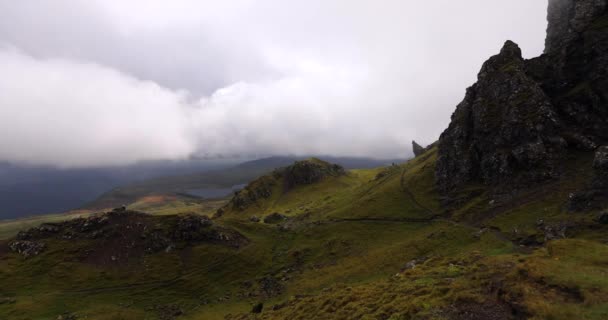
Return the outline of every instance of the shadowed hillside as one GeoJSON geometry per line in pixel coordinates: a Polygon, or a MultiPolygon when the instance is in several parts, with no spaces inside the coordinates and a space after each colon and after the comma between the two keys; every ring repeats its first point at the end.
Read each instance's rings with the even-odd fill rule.
{"type": "MultiPolygon", "coordinates": [[[[606,0],[551,0],[546,55],[530,60],[523,59],[518,46],[510,41],[482,67],[477,83],[470,88],[438,143],[425,148],[416,144],[416,159],[372,169],[351,169],[316,158],[292,162],[255,177],[215,210],[193,207],[163,215],[152,215],[125,208],[65,222],[48,223],[20,232],[17,236],[0,242],[0,315],[8,319],[432,319],[458,320],[579,319],[608,319],[608,179],[608,86],[608,13],[606,0]]],[[[150,200],[147,209],[156,210],[150,200]]]]}

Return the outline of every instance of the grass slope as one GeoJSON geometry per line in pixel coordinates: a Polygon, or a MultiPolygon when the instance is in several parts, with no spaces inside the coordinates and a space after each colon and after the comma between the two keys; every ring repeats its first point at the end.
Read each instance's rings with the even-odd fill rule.
{"type": "MultiPolygon", "coordinates": [[[[278,184],[273,186],[272,195],[243,210],[230,209],[214,223],[239,231],[251,241],[248,245],[238,249],[209,244],[145,256],[143,260],[128,266],[104,267],[77,262],[74,258],[85,244],[66,240],[50,240],[47,251],[27,260],[13,253],[0,251],[0,317],[8,319],[55,319],[59,314],[72,313],[86,319],[457,319],[507,319],[514,317],[537,319],[604,319],[608,317],[608,280],[605,269],[608,264],[608,228],[593,221],[596,213],[568,214],[562,208],[569,192],[588,180],[588,172],[571,171],[573,177],[520,195],[508,202],[489,199],[483,189],[473,185],[462,194],[467,200],[460,208],[446,212],[440,207],[433,180],[436,151],[432,150],[421,157],[403,164],[385,168],[349,171],[347,175],[326,178],[317,183],[286,191],[278,184]],[[544,241],[545,232],[537,223],[542,218],[545,225],[569,224],[568,239],[544,241]],[[249,221],[251,216],[263,217],[277,211],[289,218],[280,225],[249,221]],[[532,246],[521,246],[521,240],[532,237],[538,241],[532,246]],[[258,303],[263,303],[261,314],[249,313],[258,303]]],[[[156,206],[148,201],[136,204],[137,208],[171,214],[182,210],[156,206]]],[[[207,212],[198,204],[174,203],[175,207],[202,214],[207,212]]],[[[572,161],[573,168],[584,168],[589,155],[582,155],[572,161]]]]}

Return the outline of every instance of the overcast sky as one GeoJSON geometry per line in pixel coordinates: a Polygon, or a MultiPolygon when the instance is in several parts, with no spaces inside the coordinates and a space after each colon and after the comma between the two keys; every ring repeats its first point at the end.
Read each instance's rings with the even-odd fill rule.
{"type": "Polygon", "coordinates": [[[426,143],[434,142],[449,122],[450,115],[475,79],[483,61],[498,52],[507,38],[519,43],[526,57],[539,55],[543,48],[546,25],[546,0],[305,0],[0,0],[0,161],[73,167],[126,164],[151,159],[182,159],[193,155],[320,154],[385,157],[409,156],[411,139],[426,143]]]}

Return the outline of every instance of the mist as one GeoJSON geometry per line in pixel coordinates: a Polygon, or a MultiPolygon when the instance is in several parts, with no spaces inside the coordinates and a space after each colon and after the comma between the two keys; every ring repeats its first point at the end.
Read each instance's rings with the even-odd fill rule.
{"type": "Polygon", "coordinates": [[[543,49],[546,25],[546,1],[515,0],[425,1],[280,1],[276,0],[219,2],[213,1],[86,1],[70,0],[0,1],[0,161],[62,167],[85,167],[124,165],[146,160],[185,159],[194,156],[321,154],[340,156],[409,157],[412,138],[426,145],[436,140],[485,60],[498,52],[507,38],[519,43],[527,57],[539,55],[543,49]]]}

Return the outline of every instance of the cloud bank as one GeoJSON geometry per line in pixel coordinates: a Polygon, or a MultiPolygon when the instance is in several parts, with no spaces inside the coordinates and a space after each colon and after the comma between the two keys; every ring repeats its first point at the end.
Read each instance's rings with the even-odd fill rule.
{"type": "Polygon", "coordinates": [[[63,0],[18,1],[0,0],[0,159],[9,162],[72,167],[118,165],[157,159],[183,159],[191,156],[297,154],[321,154],[382,157],[409,156],[411,139],[431,144],[444,129],[456,104],[462,99],[466,87],[473,83],[482,62],[498,51],[506,38],[519,42],[528,57],[541,53],[545,27],[546,1],[513,0],[426,1],[320,1],[239,0],[230,2],[182,0],[173,1],[63,0]]]}

